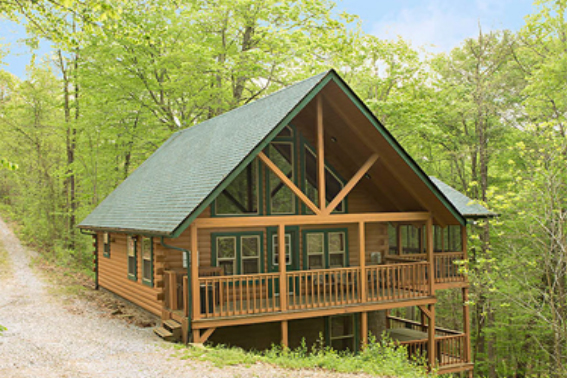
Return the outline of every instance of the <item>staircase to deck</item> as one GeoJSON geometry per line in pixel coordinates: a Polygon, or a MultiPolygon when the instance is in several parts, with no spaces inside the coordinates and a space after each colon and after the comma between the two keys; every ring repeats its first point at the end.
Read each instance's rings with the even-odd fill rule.
{"type": "Polygon", "coordinates": [[[172,319],[162,321],[162,326],[154,328],[154,333],[166,341],[173,342],[178,342],[182,341],[182,324],[172,319]]]}

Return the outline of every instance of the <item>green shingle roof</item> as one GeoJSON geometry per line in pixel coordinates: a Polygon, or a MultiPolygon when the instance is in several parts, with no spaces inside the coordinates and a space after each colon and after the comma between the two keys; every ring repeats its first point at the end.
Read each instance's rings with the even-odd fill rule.
{"type": "Polygon", "coordinates": [[[79,228],[131,231],[157,235],[170,235],[223,181],[294,109],[326,76],[326,72],[295,84],[249,104],[240,107],[197,125],[173,134],[166,142],[137,169],[90,214],[79,224],[79,228]]]}
{"type": "MultiPolygon", "coordinates": [[[[263,147],[303,108],[330,79],[344,84],[348,91],[354,93],[335,72],[331,70],[295,84],[256,101],[174,134],[79,224],[80,228],[102,230],[133,232],[151,235],[177,236],[214,198],[263,147]]],[[[470,217],[495,216],[479,204],[469,205],[472,200],[432,176],[430,181],[420,168],[399,145],[399,152],[408,158],[408,163],[445,205],[458,216],[470,217]]],[[[390,143],[398,144],[382,125],[378,125],[379,131],[386,134],[390,143]]],[[[353,93],[353,101],[362,102],[353,93]]],[[[368,111],[371,117],[378,123],[374,116],[368,111]]]]}
{"type": "Polygon", "coordinates": [[[464,218],[488,218],[497,216],[497,214],[490,211],[483,206],[477,203],[474,203],[472,199],[440,180],[433,176],[429,176],[430,179],[445,196],[461,214],[464,218]]]}

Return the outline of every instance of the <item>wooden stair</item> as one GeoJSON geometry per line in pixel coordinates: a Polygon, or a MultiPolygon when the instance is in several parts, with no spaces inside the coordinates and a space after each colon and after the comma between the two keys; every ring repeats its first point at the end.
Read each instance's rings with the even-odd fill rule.
{"type": "Polygon", "coordinates": [[[166,341],[173,342],[177,342],[181,341],[182,337],[182,325],[178,322],[172,319],[170,319],[162,322],[162,326],[154,328],[154,333],[166,341]]]}

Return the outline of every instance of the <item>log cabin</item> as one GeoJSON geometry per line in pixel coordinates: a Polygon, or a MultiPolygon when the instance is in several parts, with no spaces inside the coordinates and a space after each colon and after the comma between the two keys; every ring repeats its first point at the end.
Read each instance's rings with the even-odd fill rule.
{"type": "Polygon", "coordinates": [[[94,235],[96,284],[162,318],[162,325],[155,332],[165,339],[197,343],[211,342],[260,349],[279,343],[295,348],[303,339],[309,346],[321,338],[334,349],[355,351],[367,344],[370,333],[378,337],[385,334],[407,347],[409,355],[424,354],[430,366],[442,373],[472,371],[467,280],[458,263],[467,260],[467,221],[495,215],[436,178],[429,178],[337,73],[333,69],[189,128],[176,132],[93,211],[78,227],[94,235]],[[456,331],[436,324],[436,293],[450,288],[462,292],[462,326],[456,331]],[[421,316],[409,319],[391,315],[399,308],[412,309],[421,316]]]}

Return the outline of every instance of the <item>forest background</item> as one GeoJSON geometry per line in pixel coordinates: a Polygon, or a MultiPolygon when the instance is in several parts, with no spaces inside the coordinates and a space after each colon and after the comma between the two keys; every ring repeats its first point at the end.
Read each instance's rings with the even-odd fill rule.
{"type": "MultiPolygon", "coordinates": [[[[0,16],[26,26],[28,35],[26,42],[33,50],[41,40],[49,40],[52,51],[48,56],[32,60],[24,80],[0,69],[0,210],[20,224],[20,236],[56,262],[88,271],[93,266],[88,237],[81,235],[75,225],[175,131],[186,128],[330,68],[336,69],[429,175],[438,177],[501,215],[499,219],[471,225],[471,258],[465,266],[471,279],[472,339],[477,377],[566,377],[567,369],[567,0],[537,1],[520,31],[481,31],[447,53],[432,54],[416,48],[402,39],[382,39],[362,31],[357,16],[337,12],[331,0],[169,0],[119,1],[91,0],[32,1],[0,0],[0,16]]],[[[458,295],[449,291],[443,295],[440,317],[448,326],[460,326],[454,310],[459,307],[458,295]]],[[[0,44],[0,62],[6,52],[0,44]]]]}

